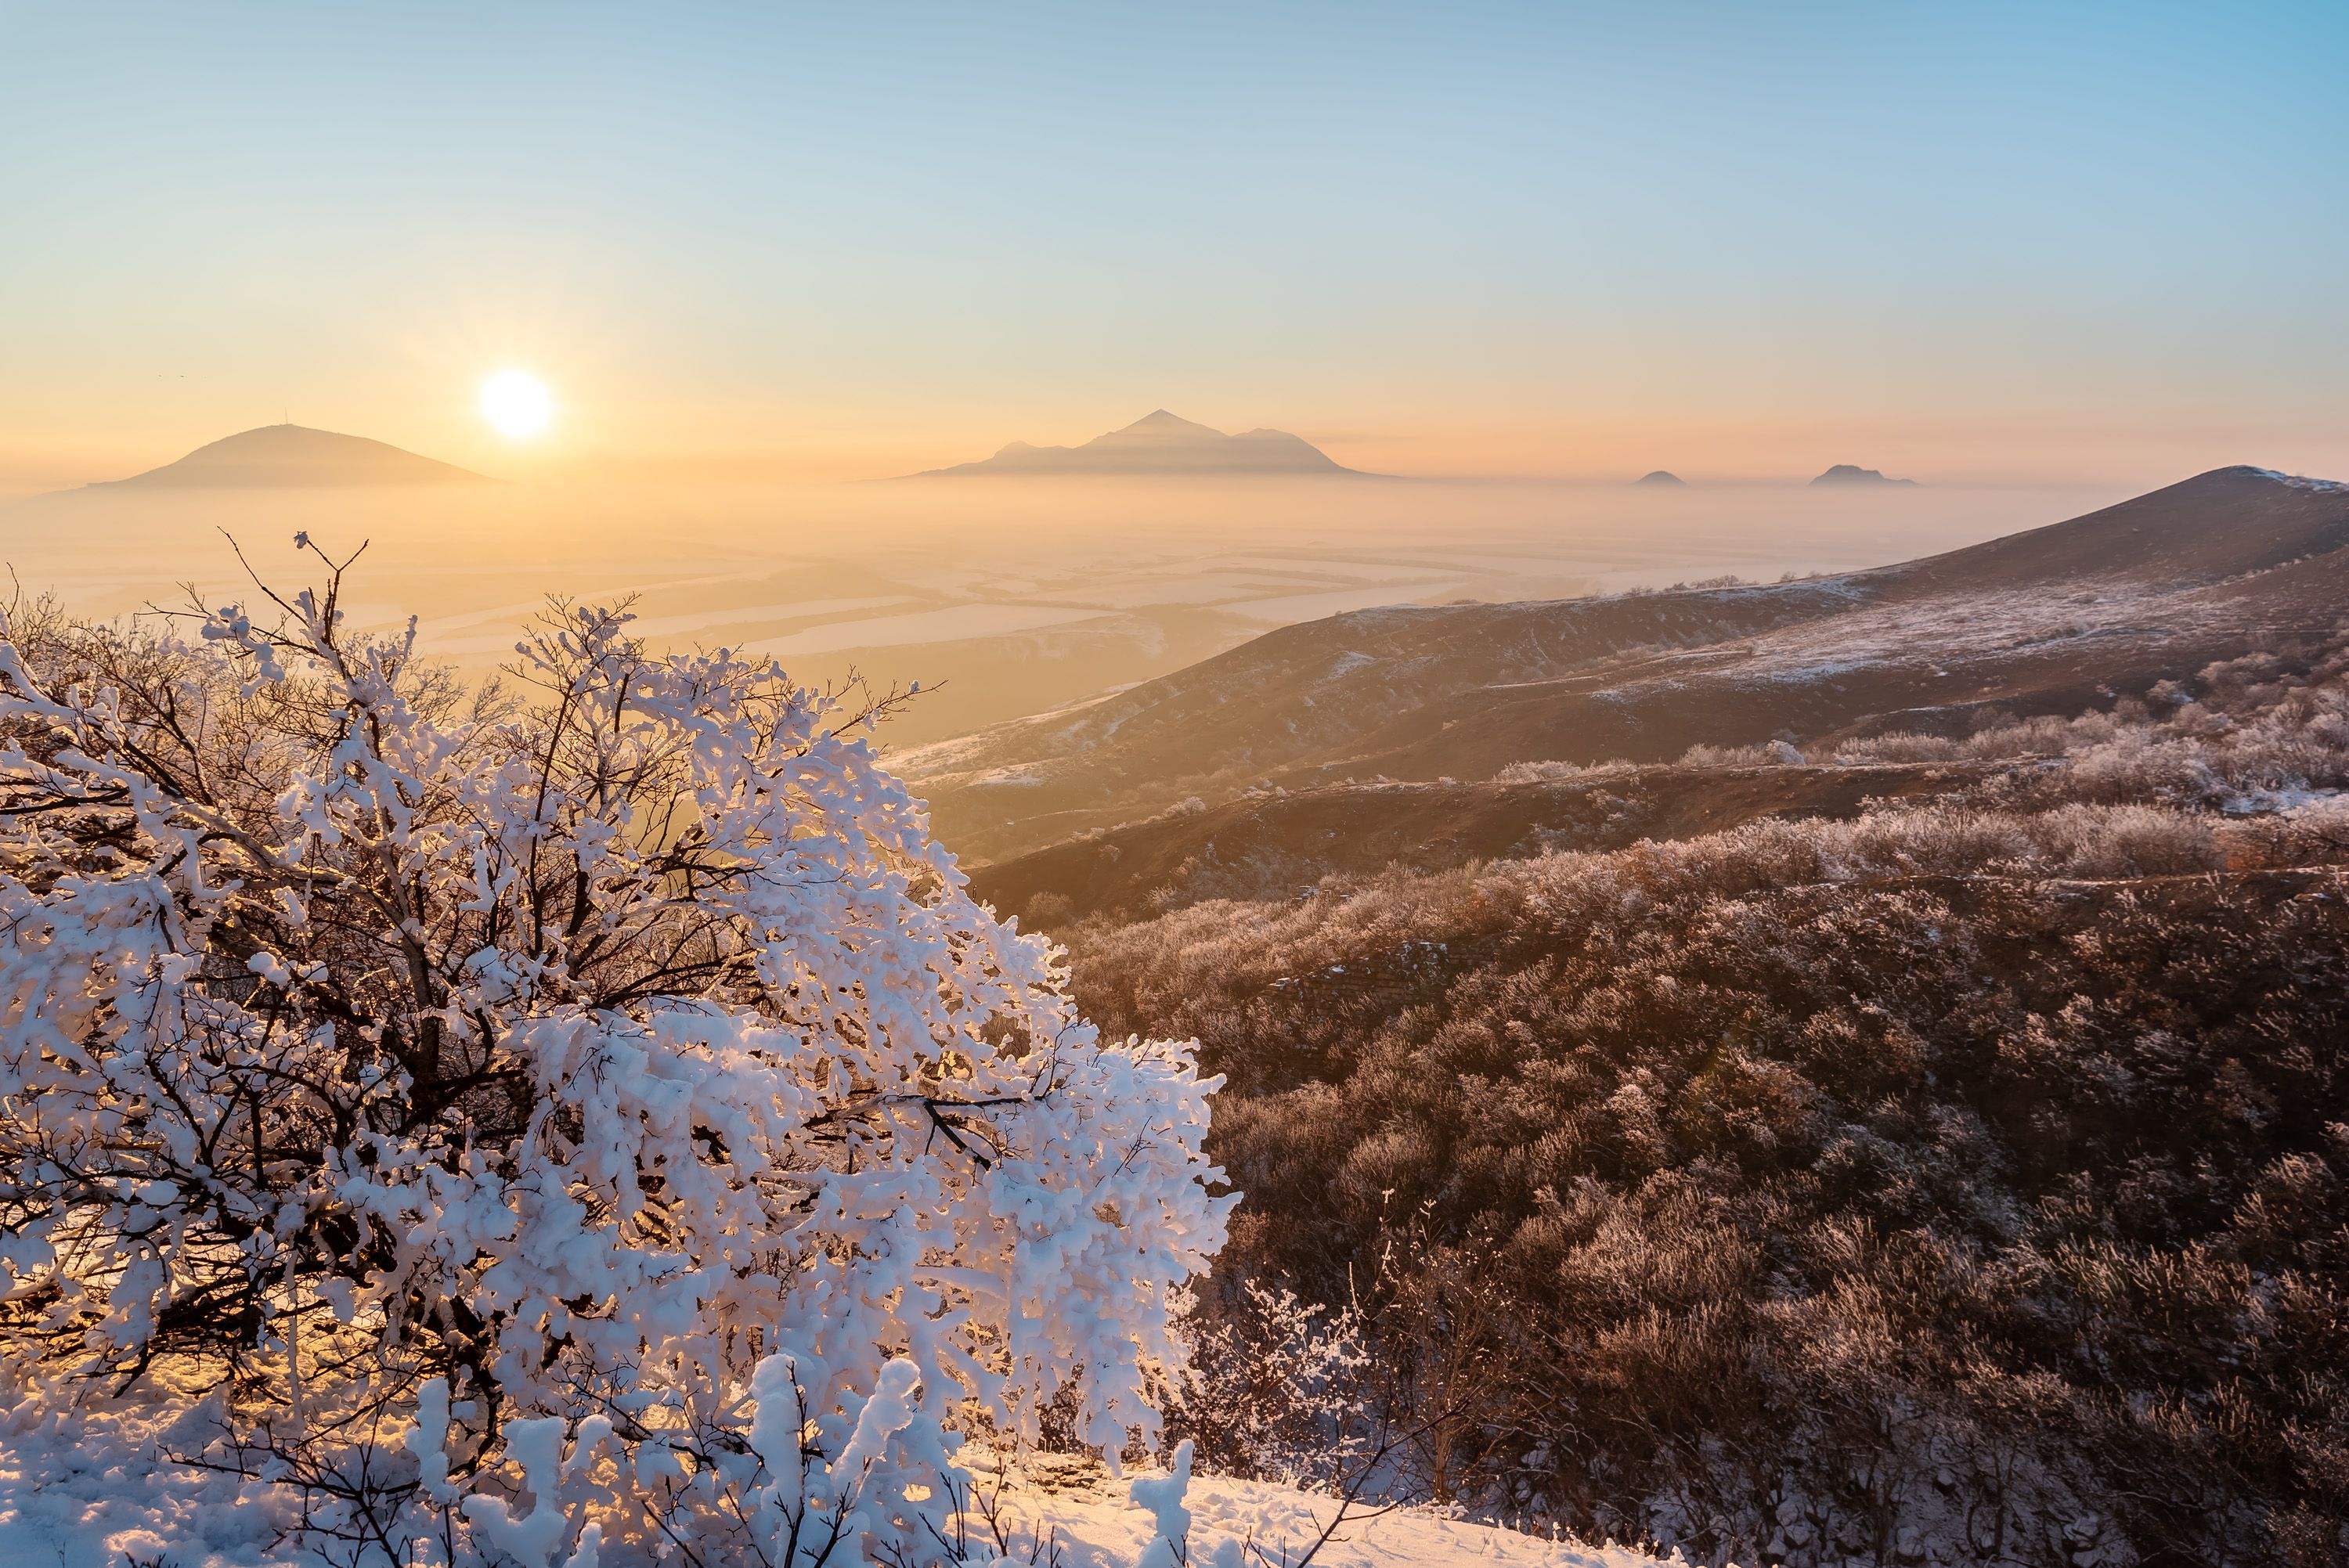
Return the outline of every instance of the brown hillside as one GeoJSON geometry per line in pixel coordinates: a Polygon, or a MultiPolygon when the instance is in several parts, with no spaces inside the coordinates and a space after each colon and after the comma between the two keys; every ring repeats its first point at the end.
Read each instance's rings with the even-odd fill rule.
{"type": "Polygon", "coordinates": [[[1581,779],[1530,783],[1402,783],[1327,787],[1285,795],[1253,795],[1205,810],[1164,816],[1038,851],[983,869],[973,876],[974,891],[1003,911],[1055,920],[1100,914],[1128,920],[1214,898],[1279,898],[1307,892],[1325,875],[1370,875],[1392,868],[1423,872],[1561,849],[1615,850],[1641,839],[1691,839],[1764,818],[1848,820],[1868,800],[1939,795],[1977,780],[1992,769],[1985,766],[1756,766],[1608,769],[1581,779]]]}
{"type": "Polygon", "coordinates": [[[1190,668],[1094,702],[907,753],[899,764],[930,799],[939,832],[974,864],[1016,856],[1093,827],[1108,828],[1196,797],[1216,805],[1264,783],[1296,789],[1354,779],[1485,779],[1518,760],[1667,762],[1693,744],[1751,744],[1779,737],[1808,748],[1890,728],[1959,734],[1985,713],[2070,714],[2136,696],[2273,639],[2325,635],[2349,608],[2349,487],[2240,468],[2220,469],[2081,518],[1916,562],[1807,583],[1546,603],[1368,611],[1287,628],[1190,668]]]}

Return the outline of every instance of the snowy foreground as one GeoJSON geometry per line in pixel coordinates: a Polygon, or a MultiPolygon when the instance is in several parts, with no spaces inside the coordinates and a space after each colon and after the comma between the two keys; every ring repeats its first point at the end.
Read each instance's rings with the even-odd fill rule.
{"type": "MultiPolygon", "coordinates": [[[[269,1486],[135,1458],[105,1439],[51,1420],[19,1428],[0,1412],[0,1563],[8,1568],[281,1568],[294,1563],[278,1532],[293,1517],[291,1498],[269,1486]]],[[[1164,1507],[1144,1507],[1094,1467],[1043,1472],[997,1494],[993,1513],[1005,1531],[1013,1564],[1061,1563],[1063,1568],[1125,1568],[1147,1561],[1164,1507]]],[[[1464,1561],[1547,1568],[1654,1568],[1656,1559],[1619,1548],[1596,1548],[1443,1518],[1422,1509],[1347,1520],[1313,1559],[1314,1568],[1434,1568],[1464,1561]]],[[[1279,1568],[1304,1556],[1337,1509],[1334,1500],[1272,1485],[1195,1476],[1182,1501],[1189,1514],[1190,1563],[1200,1568],[1279,1568]],[[1251,1541],[1262,1556],[1242,1550],[1251,1541]]],[[[976,1567],[998,1561],[986,1523],[973,1511],[966,1560],[976,1567]]],[[[1144,1502],[1163,1499],[1165,1482],[1155,1473],[1135,1478],[1144,1502]]],[[[149,1428],[149,1440],[171,1446],[172,1437],[149,1428]]],[[[990,1478],[978,1476],[973,1490],[985,1496],[990,1478]]]]}
{"type": "MultiPolygon", "coordinates": [[[[1422,1510],[1402,1510],[1358,1522],[1348,1520],[1313,1559],[1313,1568],[1431,1568],[1467,1561],[1543,1568],[1655,1568],[1658,1560],[1635,1552],[1543,1539],[1502,1529],[1447,1519],[1422,1510]]],[[[1313,1542],[1337,1506],[1334,1500],[1276,1486],[1198,1476],[1187,1491],[1192,1563],[1215,1568],[1226,1562],[1257,1563],[1232,1550],[1251,1538],[1275,1565],[1297,1560],[1313,1542]]],[[[1135,1563],[1150,1542],[1152,1517],[1105,1488],[1093,1494],[1069,1492],[1045,1500],[1045,1516],[1061,1528],[1070,1566],[1135,1563]]]]}

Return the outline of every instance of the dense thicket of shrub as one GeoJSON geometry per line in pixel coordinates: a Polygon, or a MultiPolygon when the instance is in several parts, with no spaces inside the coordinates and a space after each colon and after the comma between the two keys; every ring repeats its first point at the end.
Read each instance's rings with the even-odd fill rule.
{"type": "MultiPolygon", "coordinates": [[[[2338,658],[2212,669],[2177,710],[2012,728],[2008,753],[2046,756],[1961,798],[1840,821],[1760,822],[1714,838],[1329,887],[1305,902],[1198,904],[1140,924],[1071,931],[1080,1003],[1109,1026],[1201,1036],[1205,1065],[1232,1076],[1214,1149],[1247,1196],[1205,1311],[1245,1305],[1267,1279],[1366,1313],[1391,1410],[1421,1428],[1422,1480],[1483,1508],[1670,1542],[1713,1562],[2322,1563],[2342,1558],[2349,1478],[2349,893],[2344,816],[2326,803],[2242,815],[2339,780],[2344,692],[2338,658]]],[[[1877,741],[1981,758],[1999,742],[1877,741]]]]}

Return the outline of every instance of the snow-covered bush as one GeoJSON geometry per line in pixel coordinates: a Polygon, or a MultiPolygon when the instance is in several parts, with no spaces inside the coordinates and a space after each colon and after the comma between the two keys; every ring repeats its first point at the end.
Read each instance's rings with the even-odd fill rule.
{"type": "Polygon", "coordinates": [[[1226,1206],[1200,1152],[1211,1092],[1184,1045],[1101,1040],[1066,998],[1058,953],[978,905],[914,799],[877,765],[853,710],[731,654],[655,658],[626,634],[625,614],[557,605],[520,645],[512,685],[470,692],[413,655],[413,638],[358,639],[341,624],[338,566],[324,589],[205,616],[201,638],[37,621],[0,640],[0,1347],[14,1384],[56,1405],[199,1367],[215,1387],[222,1438],[195,1460],[301,1491],[309,1544],[349,1561],[606,1564],[682,1552],[774,1566],[934,1553],[940,1466],[973,1424],[1017,1431],[1058,1394],[1074,1398],[1079,1435],[1112,1453],[1157,1428],[1144,1391],[1180,1366],[1169,1301],[1222,1243],[1226,1206]]]}

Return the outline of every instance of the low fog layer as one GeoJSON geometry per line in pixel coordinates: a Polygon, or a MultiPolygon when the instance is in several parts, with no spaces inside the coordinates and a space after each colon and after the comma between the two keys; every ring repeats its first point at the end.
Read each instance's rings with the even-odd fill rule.
{"type": "Polygon", "coordinates": [[[305,580],[290,542],[303,530],[336,554],[368,542],[350,608],[362,624],[390,629],[414,613],[426,647],[477,673],[494,668],[548,593],[601,601],[634,593],[641,632],[660,646],[734,646],[777,654],[801,679],[920,683],[926,690],[885,732],[896,746],[934,739],[1170,671],[1284,624],[1371,605],[1554,598],[1733,575],[1751,580],[1895,562],[2055,521],[2119,499],[2120,490],[1948,488],[1827,492],[1794,486],[1658,487],[1328,480],[1114,481],[997,480],[775,489],[513,485],[352,490],[81,490],[0,507],[0,551],[26,593],[55,592],[83,614],[112,615],[183,601],[182,583],[214,603],[249,593],[223,530],[274,583],[305,580]]]}

